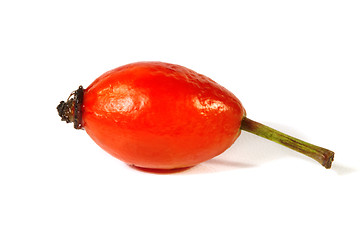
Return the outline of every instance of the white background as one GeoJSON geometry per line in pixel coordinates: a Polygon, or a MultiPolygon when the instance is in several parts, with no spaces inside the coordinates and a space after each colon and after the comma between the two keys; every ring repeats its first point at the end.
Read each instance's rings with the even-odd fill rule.
{"type": "Polygon", "coordinates": [[[360,62],[360,4],[357,0],[249,1],[77,1],[1,1],[0,8],[1,149],[0,154],[0,239],[245,239],[360,239],[359,223],[360,215],[359,98],[360,62]],[[57,117],[56,106],[82,83],[85,87],[105,71],[132,62],[145,60],[164,61],[183,65],[212,78],[238,96],[247,110],[248,117],[310,142],[335,151],[335,161],[331,170],[327,170],[314,161],[274,143],[244,132],[230,149],[221,155],[186,171],[170,174],[153,174],[139,171],[110,156],[98,147],[87,135],[85,131],[76,131],[57,117]]]}

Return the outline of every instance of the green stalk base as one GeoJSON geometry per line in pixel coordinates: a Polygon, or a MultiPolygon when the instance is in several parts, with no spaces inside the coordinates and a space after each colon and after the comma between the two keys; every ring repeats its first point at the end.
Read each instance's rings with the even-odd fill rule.
{"type": "Polygon", "coordinates": [[[294,150],[312,158],[317,161],[326,168],[330,170],[334,157],[334,152],[324,148],[308,143],[296,138],[290,136],[257,122],[245,117],[242,121],[240,129],[257,135],[272,141],[280,144],[294,150]]]}

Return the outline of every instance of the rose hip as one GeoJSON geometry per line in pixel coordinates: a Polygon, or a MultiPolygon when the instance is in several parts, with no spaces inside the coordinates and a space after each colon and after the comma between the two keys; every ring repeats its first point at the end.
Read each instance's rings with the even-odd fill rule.
{"type": "Polygon", "coordinates": [[[216,156],[223,152],[233,144],[243,130],[256,134],[300,152],[316,160],[324,166],[330,168],[334,156],[333,152],[305,142],[287,135],[247,118],[245,110],[238,98],[229,91],[209,78],[182,66],[160,62],[138,62],[116,68],[103,74],[85,89],[81,86],[71,94],[66,102],[62,101],[57,108],[62,120],[68,122],[73,122],[76,129],[85,129],[89,136],[102,148],[115,157],[129,164],[144,168],[157,169],[175,169],[193,166],[216,156]]]}

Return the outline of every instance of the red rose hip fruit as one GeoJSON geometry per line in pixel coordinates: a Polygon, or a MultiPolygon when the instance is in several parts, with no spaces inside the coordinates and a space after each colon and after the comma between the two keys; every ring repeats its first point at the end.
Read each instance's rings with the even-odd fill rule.
{"type": "Polygon", "coordinates": [[[232,93],[209,78],[182,66],[160,62],[138,62],[119,67],[103,74],[85,89],[81,87],[70,95],[67,102],[62,101],[57,108],[62,120],[69,122],[74,122],[75,129],[85,129],[89,136],[102,148],[115,157],[129,164],[144,168],[159,169],[173,169],[190,167],[219,155],[232,145],[239,135],[242,129],[279,143],[312,157],[329,169],[333,160],[333,152],[310,144],[294,138],[251,120],[245,117],[245,110],[239,100],[232,93]]]}

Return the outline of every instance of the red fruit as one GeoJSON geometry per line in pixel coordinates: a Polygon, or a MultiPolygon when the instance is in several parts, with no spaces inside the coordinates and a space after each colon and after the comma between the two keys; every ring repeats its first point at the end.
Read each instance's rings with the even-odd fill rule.
{"type": "MultiPolygon", "coordinates": [[[[98,145],[115,157],[129,164],[144,168],[161,169],[172,169],[190,167],[219,155],[232,145],[239,135],[242,122],[245,130],[252,132],[275,141],[261,132],[265,128],[249,119],[245,118],[245,110],[240,102],[232,93],[209,78],[182,66],[159,62],[139,62],[120,67],[105,73],[97,79],[85,90],[81,87],[70,96],[67,102],[61,102],[58,107],[59,114],[65,122],[73,122],[76,129],[83,128],[98,145]]],[[[301,152],[302,146],[291,147],[301,152]]],[[[290,137],[283,134],[279,137],[290,137]]],[[[287,145],[279,140],[279,143],[287,145]]]]}
{"type": "Polygon", "coordinates": [[[95,142],[110,154],[129,164],[145,168],[170,169],[188,167],[210,159],[220,154],[232,145],[240,133],[240,124],[245,111],[239,100],[230,92],[209,78],[182,66],[159,62],[140,62],[119,67],[104,74],[94,81],[84,92],[82,108],[82,120],[81,125],[95,142]]]}

